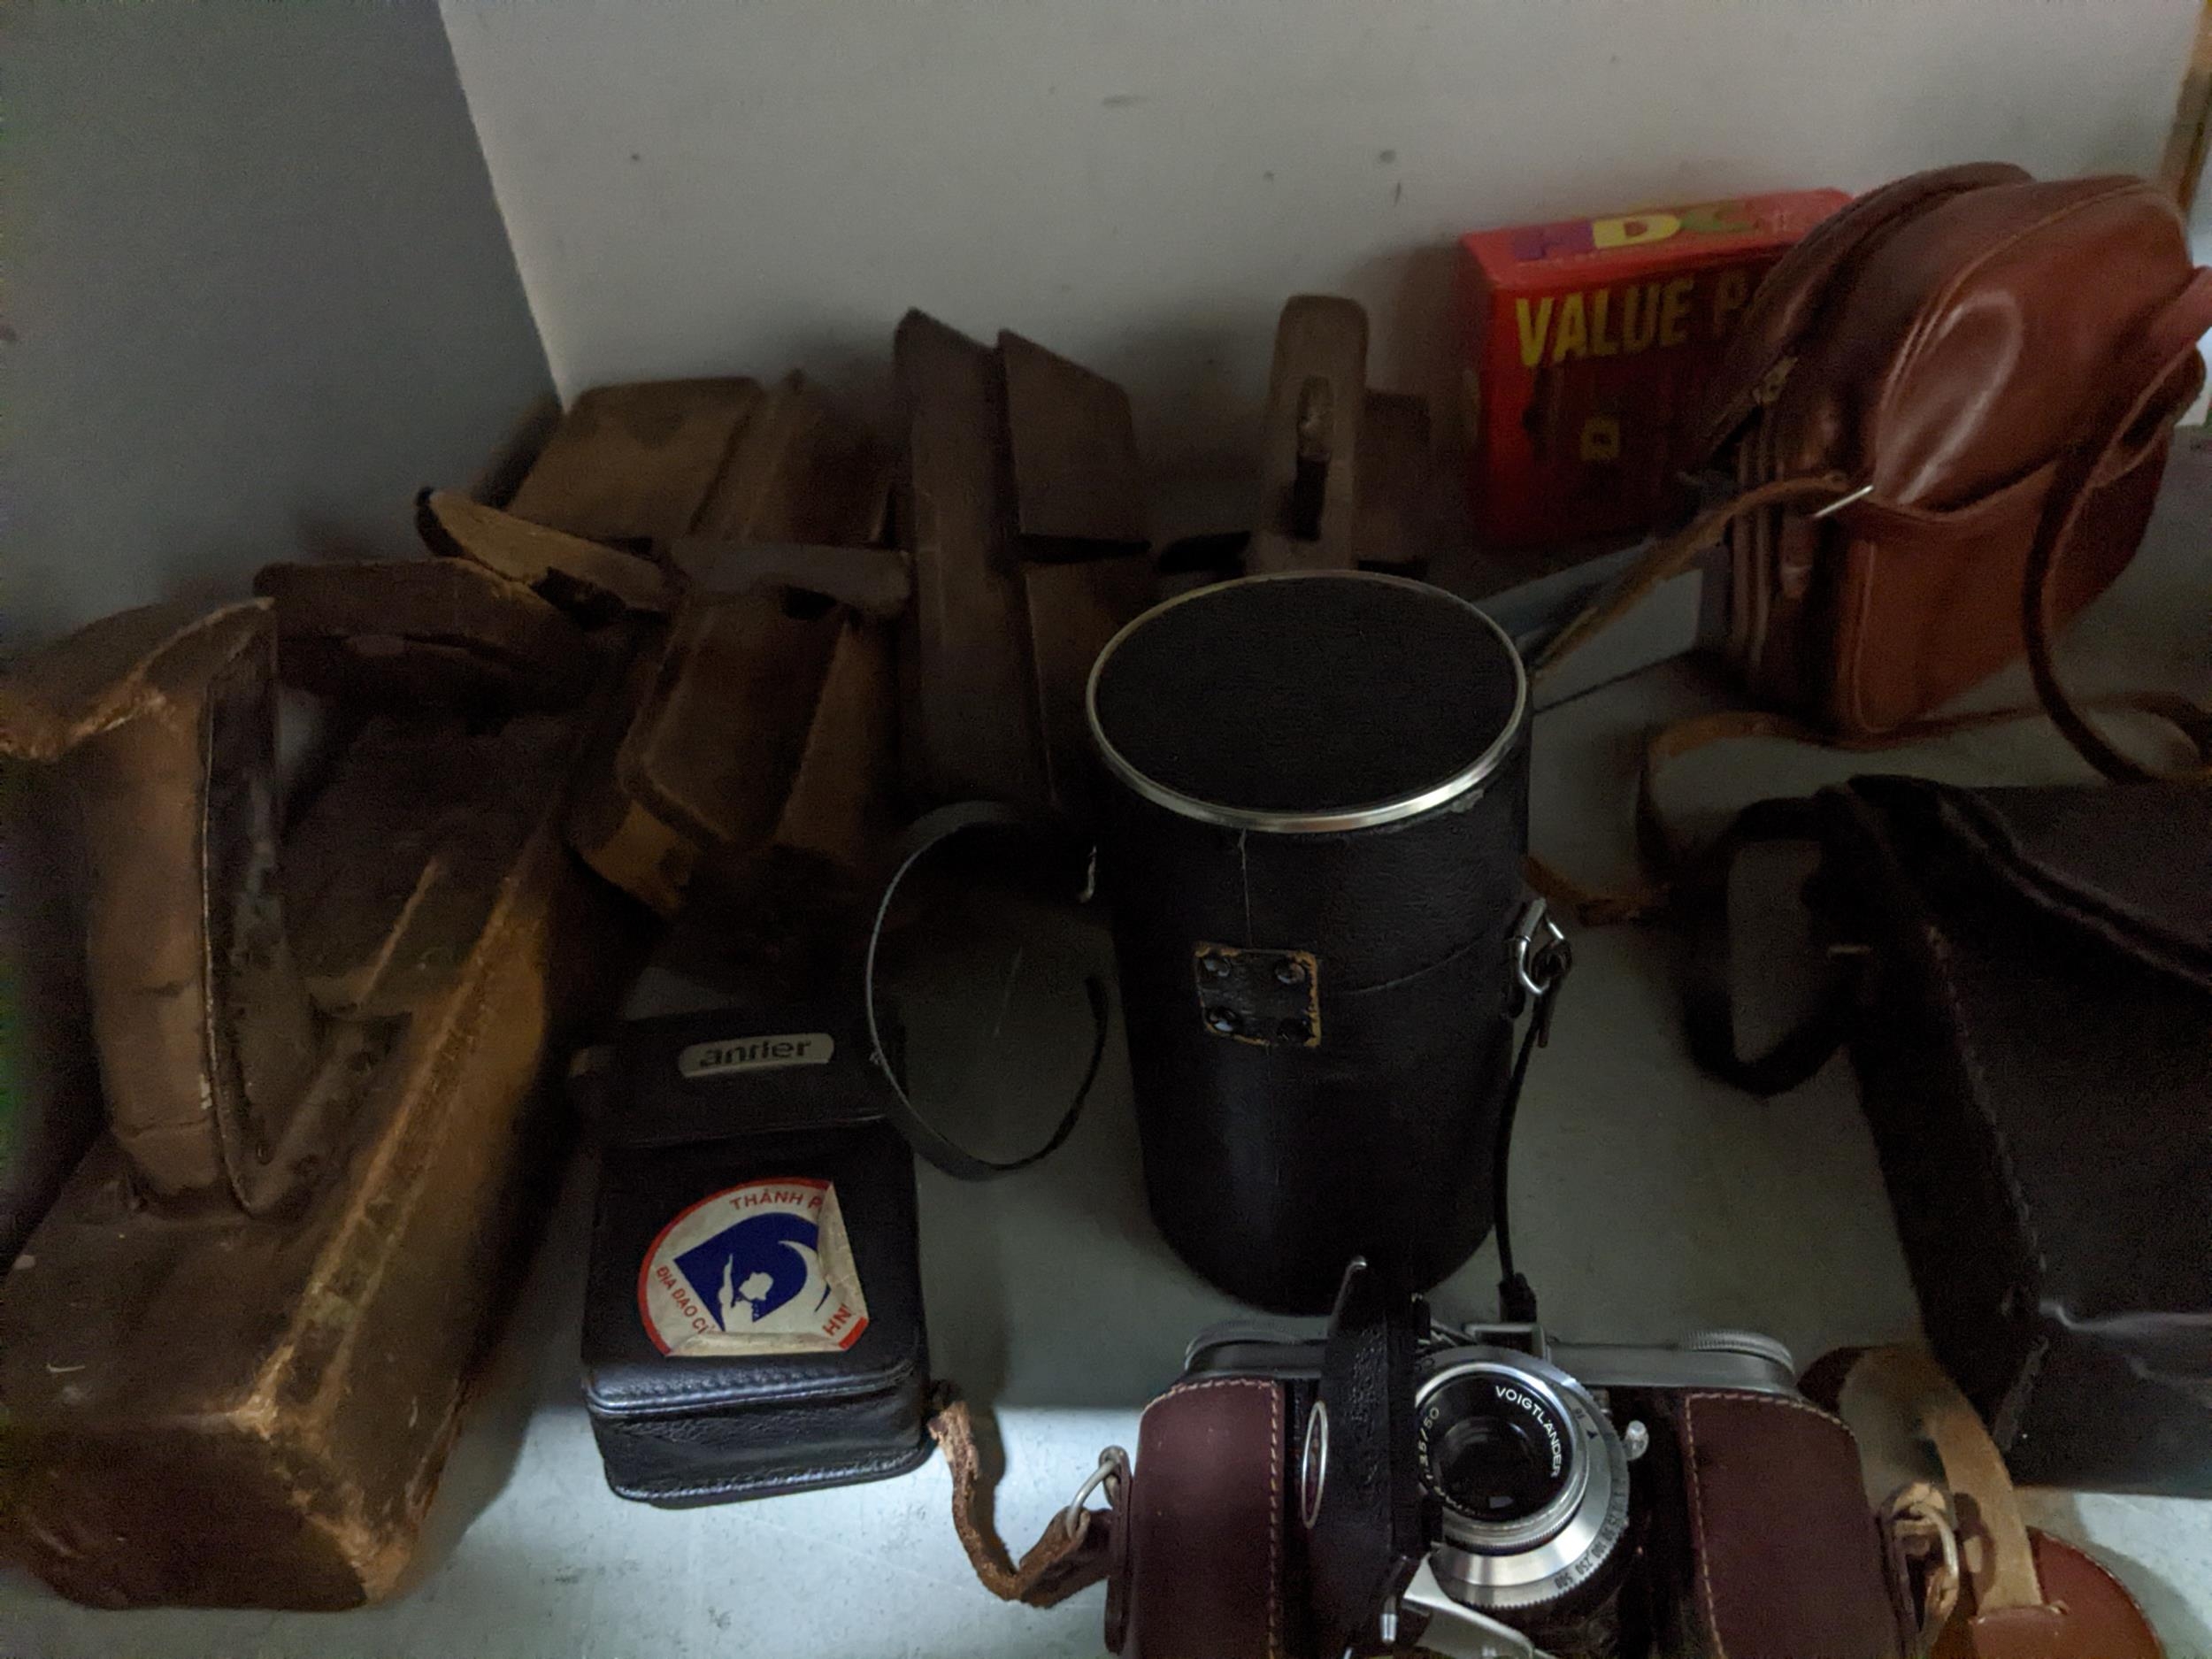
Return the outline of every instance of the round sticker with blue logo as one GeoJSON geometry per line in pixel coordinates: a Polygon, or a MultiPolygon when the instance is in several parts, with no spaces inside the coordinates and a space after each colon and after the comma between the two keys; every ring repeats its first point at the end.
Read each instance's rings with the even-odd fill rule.
{"type": "Polygon", "coordinates": [[[867,1325],[866,1307],[833,1185],[808,1178],[755,1180],[713,1194],[682,1210],[656,1237],[641,1268],[638,1302],[646,1333],[663,1354],[683,1357],[849,1349],[867,1325]]]}

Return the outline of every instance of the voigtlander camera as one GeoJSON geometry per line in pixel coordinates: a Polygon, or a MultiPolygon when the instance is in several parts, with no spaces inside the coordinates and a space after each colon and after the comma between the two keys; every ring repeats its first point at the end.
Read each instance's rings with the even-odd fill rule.
{"type": "Polygon", "coordinates": [[[1723,1654],[1752,1659],[1811,1654],[1887,1659],[1912,1650],[1912,1617],[1861,1483],[1857,1449],[1846,1425],[1801,1396],[1787,1349],[1751,1333],[1706,1332],[1660,1348],[1554,1344],[1537,1325],[1432,1323],[1417,1300],[1392,1303],[1354,1274],[1325,1340],[1302,1340],[1258,1324],[1215,1327],[1192,1345],[1182,1379],[1146,1410],[1127,1492],[1108,1640],[1124,1659],[1205,1659],[1425,1651],[1454,1659],[1723,1654]]]}

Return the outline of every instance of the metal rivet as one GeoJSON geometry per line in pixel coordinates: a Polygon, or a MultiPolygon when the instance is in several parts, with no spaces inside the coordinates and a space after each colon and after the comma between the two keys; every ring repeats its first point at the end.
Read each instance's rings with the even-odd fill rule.
{"type": "Polygon", "coordinates": [[[1278,1035],[1280,1040],[1288,1042],[1302,1043],[1309,1040],[1311,1029],[1310,1022],[1302,1018],[1284,1018],[1278,1025],[1278,1035]]]}
{"type": "Polygon", "coordinates": [[[1212,1030],[1222,1034],[1233,1034],[1237,1031],[1239,1023],[1235,1012],[1226,1008],[1218,1007],[1207,1010],[1205,1015],[1206,1022],[1212,1030]]]}
{"type": "Polygon", "coordinates": [[[1273,973],[1278,981],[1286,986],[1296,986],[1303,983],[1306,976],[1302,964],[1294,960],[1286,959],[1278,963],[1273,973]]]}
{"type": "Polygon", "coordinates": [[[1206,977],[1215,979],[1225,978],[1229,972],[1229,965],[1225,959],[1217,955],[1208,954],[1198,958],[1201,971],[1206,977]]]}

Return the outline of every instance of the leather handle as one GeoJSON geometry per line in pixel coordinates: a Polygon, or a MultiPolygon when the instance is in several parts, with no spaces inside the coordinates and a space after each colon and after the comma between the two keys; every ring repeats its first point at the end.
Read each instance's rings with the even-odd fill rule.
{"type": "Polygon", "coordinates": [[[80,800],[92,879],[85,938],[94,1031],[110,1127],[142,1192],[161,1199],[226,1198],[248,1213],[265,1213],[288,1202],[309,1180],[303,1158],[319,1120],[297,1110],[318,1050],[315,1020],[289,949],[276,870],[280,826],[275,780],[275,627],[266,601],[204,611],[189,603],[126,611],[96,623],[32,656],[0,681],[0,752],[62,765],[80,800]]]}
{"type": "Polygon", "coordinates": [[[1779,478],[1743,492],[1701,514],[1678,530],[1661,539],[1617,582],[1598,595],[1534,652],[1529,667],[1532,677],[1540,679],[1580,646],[1640,605],[1658,586],[1687,568],[1735,519],[1766,508],[1800,502],[1833,503],[1846,495],[1851,487],[1841,473],[1779,478]]]}
{"type": "Polygon", "coordinates": [[[1832,970],[1832,980],[1812,1013],[1762,1055],[1746,1059],[1740,1052],[1734,1018],[1729,944],[1728,884],[1737,856],[1748,847],[1763,843],[1817,841],[1815,803],[1780,798],[1756,803],[1742,811],[1707,852],[1685,881],[1685,896],[1694,926],[1687,957],[1686,1021],[1692,1054],[1701,1069],[1728,1083],[1765,1098],[1793,1088],[1817,1072],[1847,1037],[1852,989],[1848,969],[1840,959],[1832,970]]]}
{"type": "MultiPolygon", "coordinates": [[[[2016,721],[2040,712],[2035,708],[2013,708],[1931,718],[1882,733],[1839,737],[1784,713],[1755,709],[1730,710],[1686,718],[1654,728],[1647,733],[1636,783],[1635,830],[1639,856],[1648,879],[1632,887],[1614,891],[1586,885],[1533,855],[1527,861],[1526,879],[1544,898],[1588,927],[1642,920],[1665,912],[1684,896],[1694,904],[1706,896],[1701,894],[1678,895],[1676,888],[1703,854],[1688,844],[1669,823],[1658,803],[1656,780],[1668,764],[1716,743],[1752,739],[1780,740],[1850,755],[1879,753],[2016,721]]],[[[2182,699],[2163,694],[2136,694],[2101,702],[2101,706],[2125,708],[2166,720],[2193,739],[2193,718],[2201,712],[2182,699]]]]}
{"type": "MultiPolygon", "coordinates": [[[[2212,269],[2199,268],[2179,295],[2154,320],[2116,371],[2103,411],[2064,457],[2054,478],[2026,566],[2023,596],[2023,624],[2029,666],[2039,699],[2059,730],[2091,765],[2112,781],[2144,781],[2162,775],[2116,749],[2090,722],[2058,679],[2051,656],[2053,580],[2098,483],[2131,447],[2139,447],[2141,428],[2168,424],[2193,396],[2203,377],[2197,362],[2198,342],[2212,327],[2212,269]]],[[[2204,721],[2193,722],[2201,764],[2180,776],[2212,781],[2212,752],[2208,752],[2204,721]]]]}
{"type": "MultiPolygon", "coordinates": [[[[1587,885],[1533,854],[1525,862],[1525,879],[1546,901],[1588,927],[1649,919],[1686,901],[1694,908],[1708,895],[1677,890],[1701,853],[1689,846],[1669,823],[1657,801],[1656,777],[1668,764],[1715,743],[1749,739],[1781,740],[1845,754],[1878,754],[2051,713],[2046,708],[2029,706],[1932,717],[1883,733],[1839,737],[1786,714],[1757,709],[1730,710],[1686,718],[1653,728],[1646,736],[1636,783],[1635,830],[1639,856],[1647,878],[1632,887],[1611,890],[1587,885]]],[[[2133,692],[2093,700],[2089,706],[2150,716],[2170,726],[2208,759],[2212,759],[2212,712],[2171,692],[2133,692]]],[[[1718,1074],[1732,1075],[1725,1063],[1718,1074]]]]}

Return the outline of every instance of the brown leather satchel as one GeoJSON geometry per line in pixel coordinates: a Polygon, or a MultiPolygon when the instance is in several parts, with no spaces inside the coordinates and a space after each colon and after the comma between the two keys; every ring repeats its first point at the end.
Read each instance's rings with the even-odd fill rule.
{"type": "Polygon", "coordinates": [[[1757,703],[1835,738],[1860,739],[1899,731],[2025,652],[2045,705],[2080,752],[2110,777],[2143,775],[2084,719],[2051,671],[2049,638],[2119,574],[2137,549],[2162,472],[2173,425],[2204,379],[2195,343],[2212,325],[2212,272],[2192,268],[2180,215],[2151,183],[2119,176],[2039,183],[2011,165],[1983,163],[1913,175],[1873,192],[1818,227],[1778,264],[1757,292],[1715,379],[1699,441],[1709,469],[1732,483],[1731,498],[1661,544],[1621,588],[1573,621],[1536,658],[1540,672],[1724,536],[1732,571],[1725,656],[1757,703]]]}

